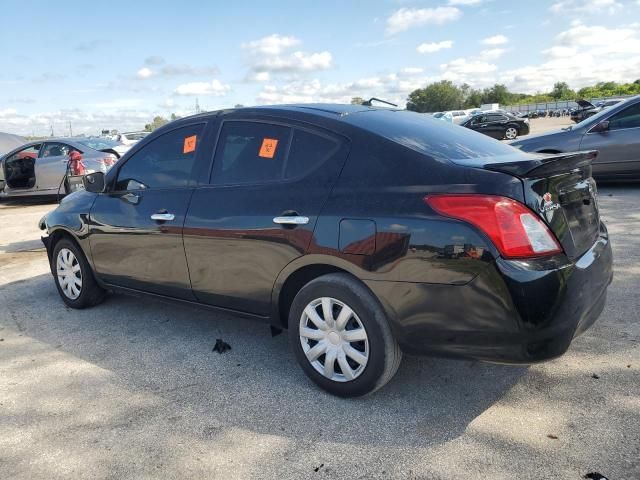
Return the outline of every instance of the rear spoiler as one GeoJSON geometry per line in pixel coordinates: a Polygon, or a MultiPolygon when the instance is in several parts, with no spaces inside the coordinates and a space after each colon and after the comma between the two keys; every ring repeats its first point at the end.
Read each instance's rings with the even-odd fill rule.
{"type": "Polygon", "coordinates": [[[532,155],[530,159],[515,162],[497,163],[488,163],[484,165],[484,169],[510,174],[518,177],[531,178],[537,178],[550,176],[564,173],[589,166],[598,155],[598,150],[553,154],[540,154],[532,155]]]}

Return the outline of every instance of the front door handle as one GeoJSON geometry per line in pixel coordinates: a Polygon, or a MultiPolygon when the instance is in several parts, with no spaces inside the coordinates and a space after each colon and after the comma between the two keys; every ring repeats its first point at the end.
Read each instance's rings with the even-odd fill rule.
{"type": "Polygon", "coordinates": [[[273,218],[273,222],[280,225],[305,225],[309,223],[309,218],[304,216],[280,216],[273,218]]]}
{"type": "Polygon", "coordinates": [[[150,218],[155,221],[170,221],[174,220],[175,216],[174,214],[166,212],[160,212],[152,214],[150,218]]]}

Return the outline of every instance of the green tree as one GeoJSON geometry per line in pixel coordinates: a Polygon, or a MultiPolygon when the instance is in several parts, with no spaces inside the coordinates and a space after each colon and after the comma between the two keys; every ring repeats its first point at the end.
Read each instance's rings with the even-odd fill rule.
{"type": "Polygon", "coordinates": [[[509,92],[506,86],[501,84],[496,84],[490,88],[484,89],[482,98],[483,102],[481,103],[497,103],[506,105],[510,103],[513,99],[513,95],[509,92]]]}
{"type": "Polygon", "coordinates": [[[151,123],[145,125],[144,130],[150,132],[168,123],[169,122],[166,118],[159,116],[155,116],[151,123]]]}
{"type": "Polygon", "coordinates": [[[575,98],[576,94],[569,86],[566,82],[555,82],[553,89],[550,94],[554,99],[559,100],[567,100],[575,98]]]}
{"type": "Polygon", "coordinates": [[[409,94],[407,104],[407,109],[413,111],[425,113],[426,112],[444,111],[462,108],[464,103],[464,95],[462,89],[446,79],[429,85],[422,89],[415,90],[409,94]]]}

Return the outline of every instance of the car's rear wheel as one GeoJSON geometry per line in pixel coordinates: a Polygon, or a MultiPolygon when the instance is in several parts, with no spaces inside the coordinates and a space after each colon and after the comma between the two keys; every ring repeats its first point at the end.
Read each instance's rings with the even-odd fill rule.
{"type": "Polygon", "coordinates": [[[96,282],[91,269],[81,249],[69,239],[64,238],[55,243],[51,261],[51,268],[59,294],[65,303],[72,308],[80,309],[96,305],[104,299],[105,292],[96,282]]]}
{"type": "Polygon", "coordinates": [[[373,392],[388,382],[396,372],[402,357],[402,353],[391,332],[384,313],[375,297],[360,282],[346,274],[330,274],[315,279],[302,288],[293,301],[289,317],[289,334],[292,347],[301,366],[309,378],[328,392],[338,396],[349,397],[364,395],[373,392]]]}
{"type": "Polygon", "coordinates": [[[512,140],[518,137],[518,130],[514,127],[508,127],[505,132],[505,138],[508,140],[512,140]]]}

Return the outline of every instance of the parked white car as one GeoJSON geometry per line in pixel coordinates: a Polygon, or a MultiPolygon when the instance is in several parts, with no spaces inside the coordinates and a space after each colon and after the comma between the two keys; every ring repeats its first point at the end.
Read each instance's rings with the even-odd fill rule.
{"type": "Polygon", "coordinates": [[[148,135],[151,132],[143,131],[138,131],[134,132],[126,132],[115,135],[114,140],[115,140],[125,145],[129,145],[129,146],[133,145],[148,135]]]}

